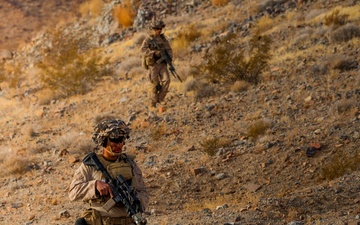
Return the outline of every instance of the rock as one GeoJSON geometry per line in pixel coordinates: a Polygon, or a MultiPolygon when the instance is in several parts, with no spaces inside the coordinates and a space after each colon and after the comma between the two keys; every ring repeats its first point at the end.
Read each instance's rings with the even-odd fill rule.
{"type": "Polygon", "coordinates": [[[70,217],[70,213],[66,210],[62,210],[64,211],[60,211],[59,214],[60,218],[69,218],[70,217]]]}

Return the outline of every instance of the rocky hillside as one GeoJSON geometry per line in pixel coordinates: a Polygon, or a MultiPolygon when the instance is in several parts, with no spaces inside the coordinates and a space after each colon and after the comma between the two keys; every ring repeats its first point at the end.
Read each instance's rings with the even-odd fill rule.
{"type": "MultiPolygon", "coordinates": [[[[79,38],[81,50],[95,52],[107,60],[104,67],[114,70],[114,75],[104,76],[83,93],[68,95],[56,93],[58,87],[47,88],[41,78],[43,70],[39,67],[56,49],[50,32],[44,31],[3,59],[2,64],[0,101],[1,105],[0,118],[0,187],[0,224],[73,224],[85,206],[83,202],[70,202],[67,197],[68,187],[74,172],[87,152],[98,150],[91,141],[92,127],[100,118],[111,115],[119,117],[126,121],[132,129],[131,139],[126,144],[126,152],[136,155],[136,160],[142,169],[151,197],[150,204],[146,212],[149,224],[356,224],[360,223],[360,154],[360,66],[360,1],[285,1],[258,1],[234,0],[230,1],[145,1],[160,12],[167,25],[164,31],[174,48],[174,64],[184,83],[173,79],[166,104],[153,108],[149,107],[149,89],[145,70],[141,68],[140,45],[148,30],[122,26],[113,16],[113,9],[122,5],[121,1],[104,1],[99,16],[84,16],[60,27],[63,37],[79,38]],[[231,34],[235,34],[238,40],[238,51],[250,52],[249,43],[256,30],[271,38],[271,57],[257,84],[242,82],[210,82],[196,72],[205,58],[231,34]],[[197,36],[185,47],[179,44],[179,38],[184,34],[197,36]]],[[[64,0],[64,11],[74,11],[74,6],[64,0]]],[[[31,9],[24,5],[16,10],[24,14],[31,9]]],[[[6,8],[15,1],[4,1],[6,8]]]]}

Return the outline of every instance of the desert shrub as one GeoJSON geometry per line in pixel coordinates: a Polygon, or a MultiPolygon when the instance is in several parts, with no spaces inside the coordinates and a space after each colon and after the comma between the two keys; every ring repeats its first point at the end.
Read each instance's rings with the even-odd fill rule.
{"type": "Polygon", "coordinates": [[[166,129],[167,130],[165,125],[164,124],[160,124],[162,125],[154,126],[152,127],[150,135],[151,138],[156,141],[160,140],[166,133],[166,129]]]}
{"type": "Polygon", "coordinates": [[[21,81],[25,80],[24,79],[22,68],[22,65],[19,63],[10,62],[0,61],[0,82],[8,82],[9,86],[12,88],[14,88],[20,85],[21,81]]]}
{"type": "Polygon", "coordinates": [[[256,25],[256,27],[260,30],[264,32],[264,31],[269,30],[275,25],[273,24],[276,24],[272,18],[268,15],[265,15],[261,17],[257,20],[256,25]]]}
{"type": "Polygon", "coordinates": [[[28,156],[21,156],[17,154],[18,153],[7,149],[0,148],[0,171],[1,169],[0,177],[9,176],[7,175],[16,174],[20,174],[20,175],[25,173],[30,169],[31,161],[30,161],[28,156]]]}
{"type": "Polygon", "coordinates": [[[360,155],[358,154],[346,154],[345,151],[338,151],[330,160],[327,165],[323,165],[322,170],[320,176],[323,179],[332,180],[339,177],[344,175],[349,172],[354,171],[360,168],[360,155]]]}
{"type": "Polygon", "coordinates": [[[88,53],[82,52],[80,48],[83,44],[83,40],[77,39],[75,37],[71,37],[60,32],[55,32],[52,37],[52,50],[44,58],[41,62],[36,65],[41,69],[40,77],[45,86],[53,90],[58,97],[65,97],[77,94],[82,94],[87,93],[104,75],[113,75],[113,71],[105,66],[108,64],[108,60],[102,60],[100,56],[95,51],[88,53]]]}
{"type": "Polygon", "coordinates": [[[1,60],[0,63],[0,83],[6,80],[6,76],[5,69],[4,61],[1,60]]]}
{"type": "Polygon", "coordinates": [[[172,43],[172,46],[175,51],[179,49],[186,49],[191,43],[192,42],[201,36],[202,33],[197,29],[194,24],[191,24],[186,27],[180,30],[176,38],[172,43]]]}
{"type": "Polygon", "coordinates": [[[80,5],[79,10],[82,15],[87,15],[89,14],[94,17],[99,16],[104,3],[102,0],[90,0],[85,2],[80,5]]]}
{"type": "Polygon", "coordinates": [[[346,21],[348,17],[348,15],[339,15],[339,9],[335,9],[330,15],[326,16],[325,16],[324,20],[324,24],[328,26],[332,25],[336,27],[342,26],[342,25],[346,24],[346,21]]]}
{"type": "Polygon", "coordinates": [[[184,90],[187,92],[193,91],[195,96],[195,99],[199,100],[204,98],[213,96],[216,94],[215,89],[212,84],[208,84],[200,80],[194,79],[187,79],[184,85],[184,90]]]}
{"type": "Polygon", "coordinates": [[[265,134],[266,130],[270,127],[270,125],[269,123],[262,120],[260,120],[250,124],[247,128],[247,135],[251,137],[256,138],[261,135],[265,134]]]}
{"type": "Polygon", "coordinates": [[[248,89],[250,85],[248,82],[244,81],[236,81],[230,88],[231,91],[236,93],[239,92],[244,92],[244,91],[248,90],[248,89]]]}
{"type": "Polygon", "coordinates": [[[215,6],[223,6],[229,3],[229,0],[211,0],[212,5],[215,6]]]}
{"type": "Polygon", "coordinates": [[[229,146],[231,142],[230,140],[226,138],[212,137],[206,137],[200,142],[201,150],[202,151],[210,156],[214,156],[220,148],[223,148],[229,146]]]}
{"type": "Polygon", "coordinates": [[[345,25],[340,27],[333,31],[330,35],[332,40],[336,42],[345,42],[350,40],[353,38],[359,38],[360,36],[360,27],[354,24],[347,24],[345,25]]]}
{"type": "Polygon", "coordinates": [[[130,27],[133,25],[134,19],[136,15],[136,12],[132,6],[130,0],[127,0],[118,6],[114,7],[113,12],[113,17],[117,20],[119,24],[125,28],[130,27]]]}
{"type": "Polygon", "coordinates": [[[356,110],[357,105],[356,102],[353,101],[348,99],[341,99],[341,100],[335,103],[333,107],[333,111],[337,114],[342,115],[340,114],[345,114],[349,113],[354,107],[356,110]]]}
{"type": "Polygon", "coordinates": [[[119,67],[120,70],[125,71],[129,71],[133,69],[134,68],[140,67],[141,65],[141,58],[140,58],[136,56],[129,56],[131,57],[127,57],[123,62],[122,61],[119,67]]]}
{"type": "Polygon", "coordinates": [[[219,43],[213,50],[206,53],[204,57],[205,64],[199,65],[200,72],[197,76],[205,75],[205,78],[209,81],[215,83],[233,83],[236,81],[241,80],[256,84],[260,81],[260,76],[262,72],[266,67],[271,56],[270,53],[270,38],[267,36],[262,36],[255,34],[250,41],[248,56],[245,55],[245,51],[239,47],[235,40],[237,39],[235,34],[230,34],[219,43]]]}

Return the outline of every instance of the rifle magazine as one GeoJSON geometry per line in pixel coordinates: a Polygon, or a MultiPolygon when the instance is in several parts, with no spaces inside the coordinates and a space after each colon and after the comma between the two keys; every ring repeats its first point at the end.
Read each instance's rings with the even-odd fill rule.
{"type": "Polygon", "coordinates": [[[111,208],[115,206],[116,204],[115,200],[112,198],[110,198],[102,207],[108,212],[109,212],[111,208]]]}

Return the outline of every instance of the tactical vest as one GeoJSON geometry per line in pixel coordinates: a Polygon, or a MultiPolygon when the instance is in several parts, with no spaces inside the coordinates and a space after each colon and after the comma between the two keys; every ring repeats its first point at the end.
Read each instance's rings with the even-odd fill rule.
{"type": "MultiPolygon", "coordinates": [[[[97,154],[97,156],[99,160],[108,172],[112,178],[116,178],[118,175],[122,175],[127,182],[127,183],[133,187],[136,192],[137,188],[137,183],[134,179],[133,170],[133,164],[132,159],[136,158],[134,157],[128,156],[125,154],[121,154],[117,159],[115,162],[105,160],[102,154],[97,154]]],[[[107,197],[104,196],[98,199],[93,199],[88,202],[90,203],[104,203],[111,197],[107,196],[107,197]]],[[[100,171],[96,171],[96,173],[101,173],[96,176],[101,176],[101,180],[107,182],[108,182],[102,174],[100,171]]]]}
{"type": "MultiPolygon", "coordinates": [[[[149,42],[149,49],[152,50],[159,50],[161,51],[165,49],[166,42],[166,38],[164,34],[160,34],[159,38],[155,37],[154,35],[150,35],[148,36],[149,42]],[[156,42],[156,43],[159,47],[159,49],[157,49],[156,45],[152,42],[156,42]]],[[[152,56],[144,56],[142,64],[144,68],[148,70],[149,65],[150,66],[154,66],[157,60],[161,58],[154,55],[150,55],[152,56]]]]}
{"type": "Polygon", "coordinates": [[[125,154],[121,154],[115,162],[113,162],[105,160],[101,153],[97,155],[97,156],[100,161],[106,169],[112,178],[116,178],[118,175],[122,175],[128,183],[128,184],[132,186],[136,189],[136,182],[133,182],[133,176],[134,178],[133,171],[133,166],[130,157],[125,154]]]}

